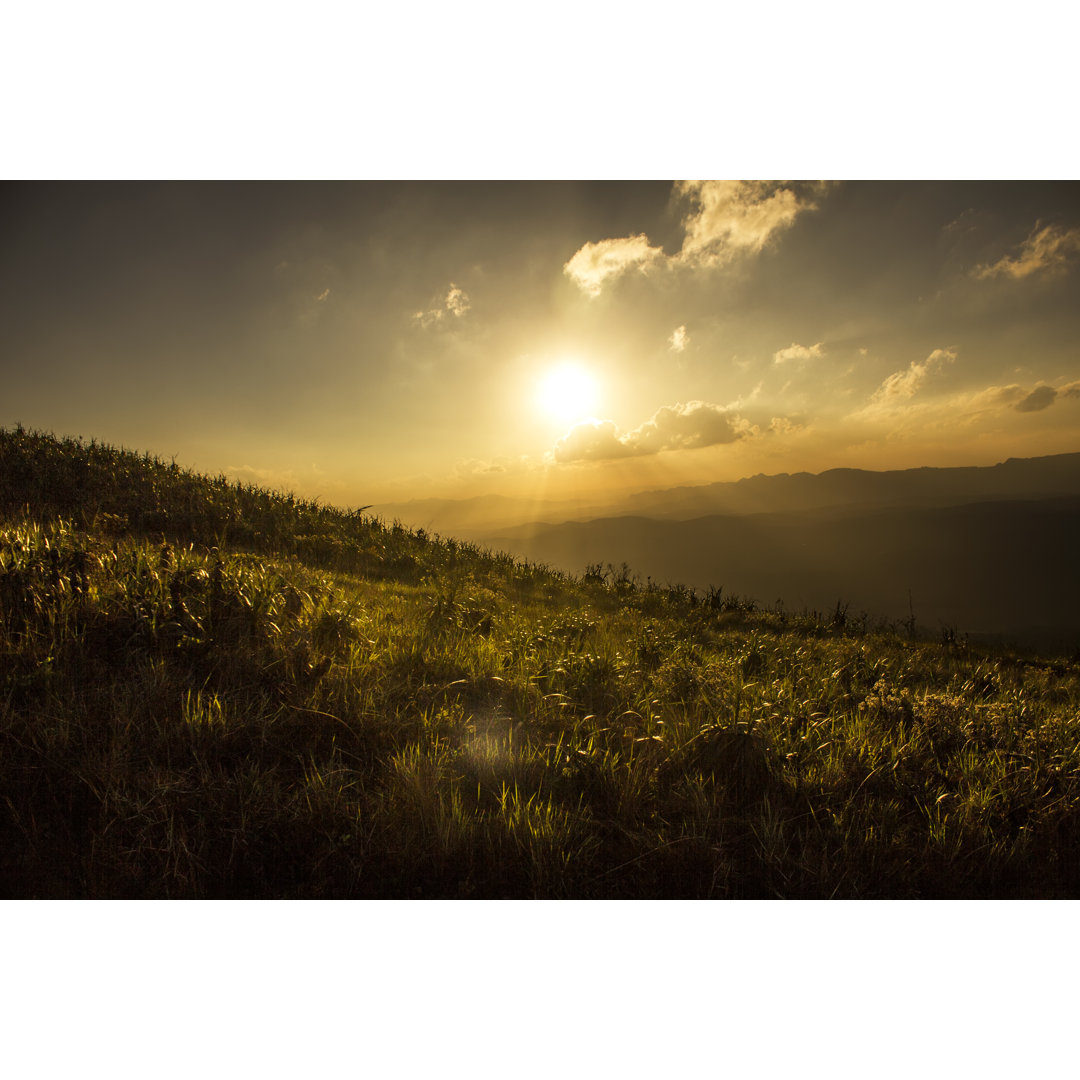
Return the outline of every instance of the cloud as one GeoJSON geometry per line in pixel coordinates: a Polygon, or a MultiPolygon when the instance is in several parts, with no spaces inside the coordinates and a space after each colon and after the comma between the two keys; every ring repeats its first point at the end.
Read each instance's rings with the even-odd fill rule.
{"type": "Polygon", "coordinates": [[[1043,410],[1053,404],[1057,396],[1057,389],[1046,385],[1040,385],[1015,405],[1015,409],[1020,412],[1035,412],[1043,410]]]}
{"type": "Polygon", "coordinates": [[[889,403],[868,404],[846,418],[853,431],[865,431],[869,443],[882,440],[931,438],[938,447],[955,444],[955,440],[976,437],[1027,439],[1039,428],[1056,427],[1061,434],[1070,430],[1068,413],[1076,409],[1075,399],[1080,398],[1080,379],[1072,383],[1056,386],[992,385],[921,394],[889,403]],[[1060,401],[1055,410],[1062,415],[1056,418],[1050,413],[1034,422],[1028,414],[1042,411],[1060,401]]]}
{"type": "Polygon", "coordinates": [[[1080,396],[1080,380],[1057,388],[1042,384],[1029,391],[1021,385],[989,386],[974,392],[961,392],[935,402],[933,407],[954,423],[969,423],[992,417],[1002,418],[1006,413],[1014,411],[1024,413],[1038,412],[1050,407],[1056,400],[1080,396]]]}
{"type": "Polygon", "coordinates": [[[989,386],[968,397],[964,403],[964,407],[978,412],[989,410],[995,410],[1014,405],[1025,396],[1025,389],[1017,384],[1012,384],[1005,386],[989,386]]]}
{"type": "Polygon", "coordinates": [[[801,211],[813,207],[812,203],[801,200],[791,188],[759,181],[684,181],[676,185],[676,193],[690,202],[691,210],[684,219],[685,239],[678,260],[692,266],[714,266],[728,262],[741,253],[755,253],[761,251],[773,236],[791,226],[801,211]]]}
{"type": "Polygon", "coordinates": [[[564,273],[591,297],[598,296],[608,282],[635,268],[643,272],[656,268],[688,267],[703,268],[723,265],[742,255],[760,252],[774,237],[791,226],[799,214],[817,206],[808,198],[801,198],[791,186],[757,181],[686,181],[675,184],[674,195],[689,205],[682,221],[684,237],[680,252],[668,257],[660,247],[651,246],[645,234],[586,243],[563,266],[564,273]]]}
{"type": "Polygon", "coordinates": [[[556,462],[565,462],[603,460],[629,456],[634,452],[619,434],[616,426],[613,421],[589,420],[577,424],[557,442],[552,453],[556,462]]]}
{"type": "Polygon", "coordinates": [[[445,310],[457,318],[461,317],[470,309],[471,305],[468,297],[462,289],[451,283],[445,302],[445,310]]]}
{"type": "Polygon", "coordinates": [[[771,417],[767,432],[769,434],[774,434],[782,436],[789,436],[805,428],[806,426],[805,420],[799,417],[780,416],[782,417],[771,417]]]}
{"type": "Polygon", "coordinates": [[[708,446],[731,443],[755,432],[754,428],[740,416],[720,406],[699,401],[690,401],[660,408],[650,419],[631,431],[621,434],[611,420],[589,420],[576,425],[556,444],[552,454],[556,462],[608,460],[632,456],[654,455],[664,451],[698,449],[708,446]]]}
{"type": "Polygon", "coordinates": [[[805,346],[794,343],[789,347],[780,350],[774,353],[774,363],[783,364],[792,361],[804,361],[812,359],[820,359],[823,355],[823,341],[811,346],[805,346]]]}
{"type": "Polygon", "coordinates": [[[954,362],[957,356],[954,349],[935,349],[925,360],[912,362],[906,370],[894,373],[886,378],[871,398],[871,407],[886,407],[903,403],[913,397],[924,385],[930,376],[942,368],[945,364],[954,362]]]}
{"type": "Polygon", "coordinates": [[[643,233],[629,237],[586,243],[564,266],[564,271],[584,292],[594,297],[599,295],[605,282],[635,268],[644,272],[655,262],[663,258],[662,248],[650,246],[647,238],[643,233]]]}
{"type": "Polygon", "coordinates": [[[684,351],[689,341],[689,337],[685,325],[679,325],[673,332],[668,340],[672,351],[680,352],[684,351]]]}
{"type": "Polygon", "coordinates": [[[452,475],[457,479],[464,479],[481,476],[507,473],[508,467],[504,460],[496,460],[492,461],[470,458],[460,460],[455,464],[452,475]]]}
{"type": "Polygon", "coordinates": [[[418,311],[413,316],[413,321],[424,328],[440,325],[449,319],[454,320],[462,318],[471,308],[471,303],[468,296],[462,289],[451,282],[446,295],[427,311],[418,311]]]}
{"type": "Polygon", "coordinates": [[[1072,258],[1080,253],[1080,228],[1064,229],[1055,225],[1039,227],[1039,223],[1019,248],[1019,253],[1014,257],[1004,256],[993,264],[980,264],[973,272],[975,277],[982,279],[1004,276],[1017,280],[1042,272],[1052,274],[1064,272],[1072,258]]]}
{"type": "Polygon", "coordinates": [[[749,427],[741,418],[719,406],[699,401],[691,402],[662,407],[651,419],[626,436],[638,453],[651,454],[674,449],[695,449],[718,444],[733,442],[744,436],[749,427]]]}

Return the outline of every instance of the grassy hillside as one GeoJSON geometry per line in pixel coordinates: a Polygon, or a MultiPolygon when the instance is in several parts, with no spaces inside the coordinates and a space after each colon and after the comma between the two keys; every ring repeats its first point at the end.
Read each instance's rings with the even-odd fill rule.
{"type": "Polygon", "coordinates": [[[1080,665],[1073,659],[1035,661],[946,641],[928,644],[853,626],[840,609],[828,620],[761,610],[724,594],[637,587],[626,573],[593,569],[580,579],[308,501],[194,474],[154,458],[20,430],[0,432],[0,894],[9,897],[1069,897],[1080,895],[1080,665]]]}

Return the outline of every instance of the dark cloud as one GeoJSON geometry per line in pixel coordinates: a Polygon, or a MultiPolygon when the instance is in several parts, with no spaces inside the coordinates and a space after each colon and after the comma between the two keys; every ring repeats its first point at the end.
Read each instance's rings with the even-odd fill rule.
{"type": "Polygon", "coordinates": [[[1022,412],[1036,412],[1047,408],[1054,403],[1058,392],[1052,387],[1044,385],[1035,388],[1032,392],[1015,405],[1016,410],[1022,412]]]}

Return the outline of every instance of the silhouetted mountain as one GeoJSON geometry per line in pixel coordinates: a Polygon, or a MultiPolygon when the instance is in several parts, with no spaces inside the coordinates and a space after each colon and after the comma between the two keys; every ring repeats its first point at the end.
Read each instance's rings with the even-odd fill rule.
{"type": "Polygon", "coordinates": [[[615,500],[538,501],[491,495],[462,500],[430,499],[374,506],[375,511],[387,520],[399,519],[412,526],[471,539],[486,539],[493,531],[535,522],[557,523],[626,515],[683,520],[714,514],[786,513],[834,507],[925,507],[955,505],[983,501],[1080,496],[1080,452],[1027,459],[1012,458],[990,467],[921,468],[880,472],[856,469],[832,469],[819,474],[806,473],[758,475],[736,481],[647,491],[615,500]]]}
{"type": "Polygon", "coordinates": [[[923,468],[878,472],[843,467],[818,474],[802,473],[767,476],[761,474],[734,482],[644,492],[625,500],[626,512],[653,517],[686,518],[712,513],[737,513],[788,512],[838,506],[918,506],[951,505],[988,500],[1042,498],[1080,494],[1080,452],[1029,459],[1011,459],[990,467],[923,468]]]}
{"type": "Polygon", "coordinates": [[[833,610],[838,602],[857,613],[900,622],[914,616],[923,627],[949,626],[960,632],[1001,635],[1032,644],[1080,644],[1080,452],[1027,459],[1012,458],[991,467],[922,468],[879,472],[856,469],[749,477],[742,480],[645,492],[605,503],[542,502],[492,496],[468,500],[429,500],[376,508],[419,527],[478,541],[579,575],[589,563],[626,564],[643,579],[699,587],[718,586],[768,605],[781,601],[789,609],[833,610]]]}

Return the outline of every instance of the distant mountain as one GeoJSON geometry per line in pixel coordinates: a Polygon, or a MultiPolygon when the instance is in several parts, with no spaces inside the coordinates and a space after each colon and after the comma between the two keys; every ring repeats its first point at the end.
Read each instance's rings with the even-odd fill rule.
{"type": "Polygon", "coordinates": [[[626,564],[643,579],[699,587],[718,586],[768,605],[781,601],[788,609],[830,611],[846,603],[851,613],[900,622],[913,616],[925,628],[950,627],[960,632],[1002,636],[1031,644],[1080,645],[1080,452],[1027,459],[1012,458],[990,467],[922,468],[879,472],[855,469],[749,477],[741,480],[644,492],[609,503],[546,502],[491,496],[467,500],[426,500],[374,508],[386,518],[478,542],[579,575],[590,563],[626,564]]]}
{"type": "MultiPolygon", "coordinates": [[[[1064,642],[1070,649],[1080,643],[1080,495],[1051,498],[1000,499],[949,506],[836,506],[785,513],[709,515],[689,520],[662,520],[637,515],[521,527],[484,538],[486,544],[579,575],[589,563],[628,564],[632,571],[659,584],[681,583],[704,589],[710,585],[772,605],[780,600],[787,609],[829,611],[846,604],[852,616],[864,611],[875,618],[901,622],[913,615],[924,628],[949,627],[962,633],[1002,636],[1028,643],[1064,642]]],[[[1011,482],[1032,474],[1032,485],[1045,482],[1050,471],[1028,470],[1025,462],[1007,462],[993,475],[1011,482]]],[[[822,474],[833,492],[853,493],[869,474],[839,476],[822,474]]],[[[942,499],[949,488],[934,476],[920,491],[937,490],[942,499]]],[[[975,489],[990,470],[973,470],[975,489]]],[[[880,492],[889,488],[864,485],[864,489],[880,492]]],[[[929,474],[961,470],[925,470],[929,474]]]]}
{"type": "Polygon", "coordinates": [[[833,507],[932,507],[987,501],[1080,496],[1080,452],[1026,459],[1012,458],[990,467],[921,468],[880,472],[856,469],[832,469],[819,474],[806,473],[759,475],[735,481],[648,491],[613,500],[538,501],[493,495],[462,500],[432,499],[375,505],[374,510],[387,521],[398,519],[411,526],[468,539],[486,539],[495,531],[536,522],[556,523],[626,515],[675,520],[687,520],[713,514],[789,513],[833,507]]]}
{"type": "Polygon", "coordinates": [[[492,530],[540,520],[553,521],[575,520],[612,512],[611,505],[601,506],[583,501],[538,501],[497,495],[487,495],[464,499],[419,499],[396,503],[374,504],[370,509],[387,523],[399,521],[412,528],[423,528],[429,532],[466,539],[492,530]]]}
{"type": "Polygon", "coordinates": [[[952,505],[988,500],[1080,496],[1080,452],[1026,459],[1011,458],[991,467],[921,468],[879,472],[845,468],[832,469],[819,474],[804,473],[754,476],[739,481],[645,492],[626,499],[625,512],[653,517],[688,518],[710,513],[736,513],[789,512],[837,506],[919,506],[952,505]]]}

